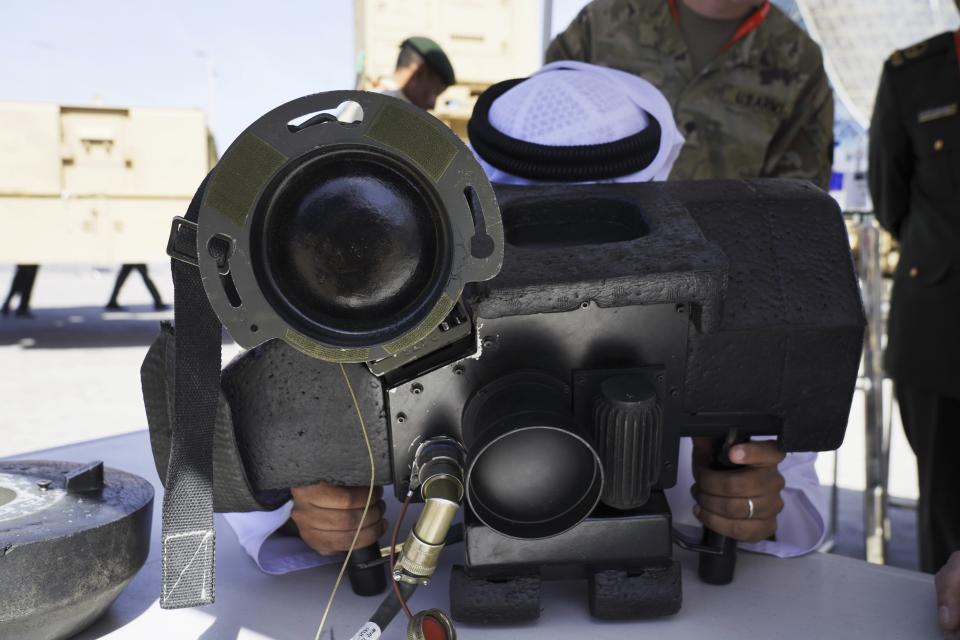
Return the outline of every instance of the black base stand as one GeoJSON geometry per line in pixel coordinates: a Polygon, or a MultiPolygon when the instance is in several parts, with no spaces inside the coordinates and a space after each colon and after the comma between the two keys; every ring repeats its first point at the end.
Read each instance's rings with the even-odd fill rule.
{"type": "Polygon", "coordinates": [[[451,611],[455,620],[475,624],[528,622],[539,618],[541,580],[579,578],[589,581],[589,606],[592,616],[605,619],[637,619],[669,615],[679,611],[682,599],[680,565],[672,556],[671,514],[663,492],[654,492],[644,508],[632,511],[618,511],[601,507],[589,518],[564,534],[539,540],[520,540],[507,538],[483,525],[467,511],[465,538],[467,565],[454,567],[450,585],[451,611]]]}

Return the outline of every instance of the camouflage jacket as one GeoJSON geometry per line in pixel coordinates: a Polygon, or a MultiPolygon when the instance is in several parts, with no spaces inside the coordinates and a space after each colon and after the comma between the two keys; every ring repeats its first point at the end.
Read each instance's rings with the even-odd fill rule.
{"type": "Polygon", "coordinates": [[[671,174],[671,179],[778,177],[808,179],[826,190],[831,173],[833,130],[833,98],[823,64],[820,48],[788,17],[774,6],[759,27],[737,42],[695,75],[685,43],[666,0],[593,0],[548,47],[546,61],[574,59],[624,70],[640,75],[660,89],[672,105],[678,127],[687,140],[671,174]]]}

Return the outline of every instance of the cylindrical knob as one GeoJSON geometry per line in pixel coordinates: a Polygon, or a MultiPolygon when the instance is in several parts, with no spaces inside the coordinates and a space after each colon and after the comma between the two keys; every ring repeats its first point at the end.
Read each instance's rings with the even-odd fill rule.
{"type": "Polygon", "coordinates": [[[605,484],[601,501],[612,507],[625,510],[640,507],[649,499],[652,486],[659,480],[662,436],[662,411],[654,387],[640,376],[621,375],[609,378],[602,383],[594,402],[594,418],[595,440],[605,473],[605,484]]]}

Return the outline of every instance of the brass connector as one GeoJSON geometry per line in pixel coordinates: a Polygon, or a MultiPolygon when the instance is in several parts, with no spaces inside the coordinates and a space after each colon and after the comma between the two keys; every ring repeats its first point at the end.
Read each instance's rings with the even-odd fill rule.
{"type": "Polygon", "coordinates": [[[401,580],[406,576],[419,583],[429,580],[436,568],[445,543],[447,534],[459,508],[459,504],[453,501],[437,498],[429,498],[414,528],[407,537],[395,569],[395,575],[399,575],[401,580]]]}

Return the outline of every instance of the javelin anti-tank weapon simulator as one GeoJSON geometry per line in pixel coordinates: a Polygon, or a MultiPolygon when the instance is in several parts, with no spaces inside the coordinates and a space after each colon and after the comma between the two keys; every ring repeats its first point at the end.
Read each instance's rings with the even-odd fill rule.
{"type": "MultiPolygon", "coordinates": [[[[334,92],[297,99],[263,116],[241,135],[201,186],[185,218],[175,221],[170,241],[176,289],[176,330],[166,325],[143,365],[144,392],[157,466],[165,482],[163,606],[188,606],[213,601],[212,512],[272,508],[287,498],[287,488],[322,481],[355,486],[374,482],[393,485],[397,498],[427,503],[394,562],[395,589],[370,621],[379,630],[400,610],[400,598],[429,581],[445,543],[462,536],[466,553],[451,575],[450,594],[453,618],[474,623],[525,621],[538,618],[540,580],[574,576],[589,580],[590,613],[601,618],[637,618],[675,613],[681,605],[680,570],[671,550],[675,537],[664,489],[676,484],[680,437],[711,436],[721,460],[730,444],[757,436],[775,436],[786,451],[833,450],[842,441],[858,368],[865,320],[840,212],[830,198],[807,183],[780,180],[492,188],[468,149],[436,119],[398,100],[367,93],[334,92]],[[247,352],[220,372],[221,323],[247,352]],[[331,116],[346,101],[356,102],[349,118],[331,116]],[[463,505],[463,528],[450,524],[463,505]]],[[[708,531],[700,544],[700,578],[719,584],[732,579],[736,544],[708,531]]],[[[357,550],[350,572],[355,591],[369,594],[386,588],[377,548],[357,550]]],[[[435,614],[432,629],[453,633],[445,616],[435,614]]]]}

